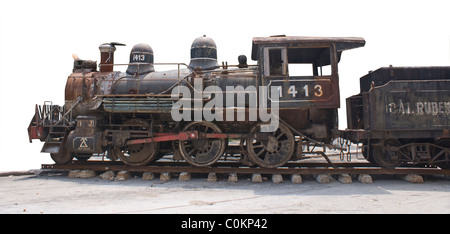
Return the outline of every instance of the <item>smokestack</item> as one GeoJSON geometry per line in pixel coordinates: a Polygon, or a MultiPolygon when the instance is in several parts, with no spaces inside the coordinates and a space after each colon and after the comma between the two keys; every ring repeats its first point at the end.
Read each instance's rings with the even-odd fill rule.
{"type": "Polygon", "coordinates": [[[111,72],[113,71],[114,57],[114,53],[116,49],[115,45],[124,46],[125,46],[125,44],[113,42],[109,43],[100,44],[99,49],[101,53],[100,68],[100,72],[111,72]]]}

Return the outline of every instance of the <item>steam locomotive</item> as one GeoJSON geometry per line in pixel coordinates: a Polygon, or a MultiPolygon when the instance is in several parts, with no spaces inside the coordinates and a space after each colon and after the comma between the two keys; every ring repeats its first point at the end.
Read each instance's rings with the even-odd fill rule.
{"type": "Polygon", "coordinates": [[[73,73],[68,76],[65,91],[65,103],[62,107],[49,102],[35,106],[35,113],[28,127],[30,142],[35,139],[45,142],[41,152],[49,153],[57,165],[69,163],[75,158],[80,161],[86,161],[93,155],[102,155],[111,160],[134,166],[148,165],[162,157],[200,167],[212,166],[220,160],[228,160],[232,156],[242,165],[272,168],[283,166],[289,161],[301,160],[308,154],[314,153],[315,147],[343,149],[331,143],[338,137],[363,145],[363,154],[368,160],[381,166],[390,168],[405,164],[422,164],[448,167],[450,160],[450,67],[414,68],[382,68],[361,78],[361,93],[347,99],[348,129],[339,131],[337,110],[340,106],[338,66],[343,51],[365,46],[364,38],[346,37],[305,37],[280,35],[269,37],[254,37],[252,43],[251,59],[257,61],[257,65],[248,65],[246,55],[238,56],[238,65],[218,64],[216,43],[211,38],[203,36],[194,40],[191,47],[191,59],[189,64],[179,63],[155,64],[153,48],[146,44],[137,44],[132,48],[126,72],[114,71],[114,53],[117,47],[125,44],[113,42],[100,45],[100,63],[97,71],[97,62],[74,57],[73,73]],[[178,69],[162,71],[155,71],[155,65],[173,65],[178,69]]]}

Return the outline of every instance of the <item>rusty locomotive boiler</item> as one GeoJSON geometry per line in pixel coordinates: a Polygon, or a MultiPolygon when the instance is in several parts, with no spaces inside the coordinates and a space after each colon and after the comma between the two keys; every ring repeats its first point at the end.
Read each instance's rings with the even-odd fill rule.
{"type": "MultiPolygon", "coordinates": [[[[448,99],[425,101],[437,104],[438,114],[428,116],[421,127],[425,133],[434,116],[440,118],[440,125],[432,126],[437,134],[422,135],[418,132],[413,142],[404,140],[402,136],[393,134],[390,129],[396,127],[395,122],[402,123],[395,114],[403,113],[396,92],[387,100],[371,97],[391,81],[374,72],[371,78],[361,78],[361,93],[348,99],[349,130],[339,131],[337,110],[340,106],[338,65],[343,51],[364,46],[366,41],[362,38],[344,37],[305,37],[289,36],[257,37],[253,38],[251,57],[258,65],[248,65],[246,56],[238,56],[239,65],[219,64],[217,60],[217,46],[211,38],[204,36],[194,40],[191,47],[191,59],[189,64],[179,63],[155,64],[153,48],[146,44],[135,45],[130,52],[130,61],[125,72],[115,71],[114,54],[116,47],[125,45],[113,42],[100,45],[101,58],[98,67],[95,61],[75,59],[73,72],[67,79],[65,91],[65,105],[59,106],[46,101],[43,106],[36,105],[35,114],[28,127],[29,138],[44,141],[42,152],[49,153],[56,164],[66,164],[73,160],[86,161],[93,155],[103,155],[112,160],[135,166],[148,165],[162,157],[200,167],[212,166],[220,160],[237,160],[240,165],[254,165],[267,168],[276,168],[284,165],[289,161],[302,160],[306,154],[313,154],[316,147],[340,148],[331,144],[334,138],[343,137],[356,143],[364,143],[363,152],[367,159],[384,167],[398,166],[402,163],[421,163],[446,166],[450,160],[448,137],[449,122],[446,114],[448,99]],[[382,122],[384,134],[374,131],[372,119],[382,122]],[[154,68],[166,65],[176,65],[177,69],[160,71],[154,68]],[[389,115],[388,119],[377,119],[373,116],[383,114],[389,115]],[[398,157],[400,151],[409,156],[409,160],[398,157]],[[412,144],[410,148],[404,145],[412,144]]],[[[448,73],[442,74],[441,89],[448,96],[448,73]]],[[[420,101],[410,100],[408,105],[419,105],[420,101]]],[[[408,86],[409,90],[421,87],[419,81],[416,86],[408,86]]],[[[416,73],[417,80],[422,80],[422,73],[416,73]]],[[[423,113],[427,112],[428,104],[424,104],[423,113]]],[[[409,83],[406,76],[404,82],[409,83]]]]}

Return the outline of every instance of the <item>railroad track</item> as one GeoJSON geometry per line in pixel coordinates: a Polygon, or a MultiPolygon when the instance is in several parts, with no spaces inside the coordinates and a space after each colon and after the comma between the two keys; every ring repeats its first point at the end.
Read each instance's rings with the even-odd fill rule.
{"type": "Polygon", "coordinates": [[[129,172],[178,173],[186,172],[191,173],[226,173],[249,174],[298,174],[302,175],[311,174],[371,174],[382,175],[380,174],[395,175],[415,174],[424,175],[450,175],[450,170],[446,170],[438,168],[412,167],[400,167],[393,169],[382,168],[374,166],[370,163],[358,162],[334,162],[332,167],[327,163],[318,162],[302,163],[289,163],[286,167],[272,168],[247,167],[241,166],[234,166],[235,163],[219,163],[213,167],[194,167],[181,164],[176,165],[170,162],[160,162],[155,165],[147,166],[134,166],[124,165],[117,162],[101,161],[96,161],[80,162],[74,161],[66,165],[48,164],[42,164],[41,169],[85,170],[104,171],[129,171],[129,172]]]}

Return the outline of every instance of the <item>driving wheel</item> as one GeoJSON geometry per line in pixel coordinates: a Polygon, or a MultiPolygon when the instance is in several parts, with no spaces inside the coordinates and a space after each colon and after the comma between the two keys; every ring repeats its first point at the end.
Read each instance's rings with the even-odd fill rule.
{"type": "MultiPolygon", "coordinates": [[[[209,166],[217,162],[224,152],[226,144],[226,139],[214,138],[201,138],[199,139],[193,139],[181,141],[179,143],[179,148],[182,158],[186,160],[190,164],[194,166],[209,166]]],[[[189,124],[184,127],[183,132],[190,131],[197,131],[201,136],[201,133],[223,133],[220,129],[216,124],[209,122],[202,121],[200,122],[193,122],[189,124]]]]}
{"type": "MultiPolygon", "coordinates": [[[[122,147],[114,146],[114,152],[118,158],[126,164],[133,166],[137,166],[146,165],[154,160],[156,157],[159,146],[159,142],[149,142],[151,143],[134,144],[130,145],[126,145],[122,147]]],[[[140,119],[132,119],[125,122],[123,127],[120,128],[120,130],[130,130],[149,131],[150,125],[147,121],[140,119]]]]}
{"type": "Polygon", "coordinates": [[[295,147],[295,139],[292,133],[286,125],[279,123],[279,126],[277,130],[273,132],[261,132],[260,130],[262,123],[260,123],[253,127],[247,140],[247,152],[249,157],[253,162],[262,167],[269,168],[275,168],[283,165],[288,162],[291,158],[293,154],[295,147]]]}

